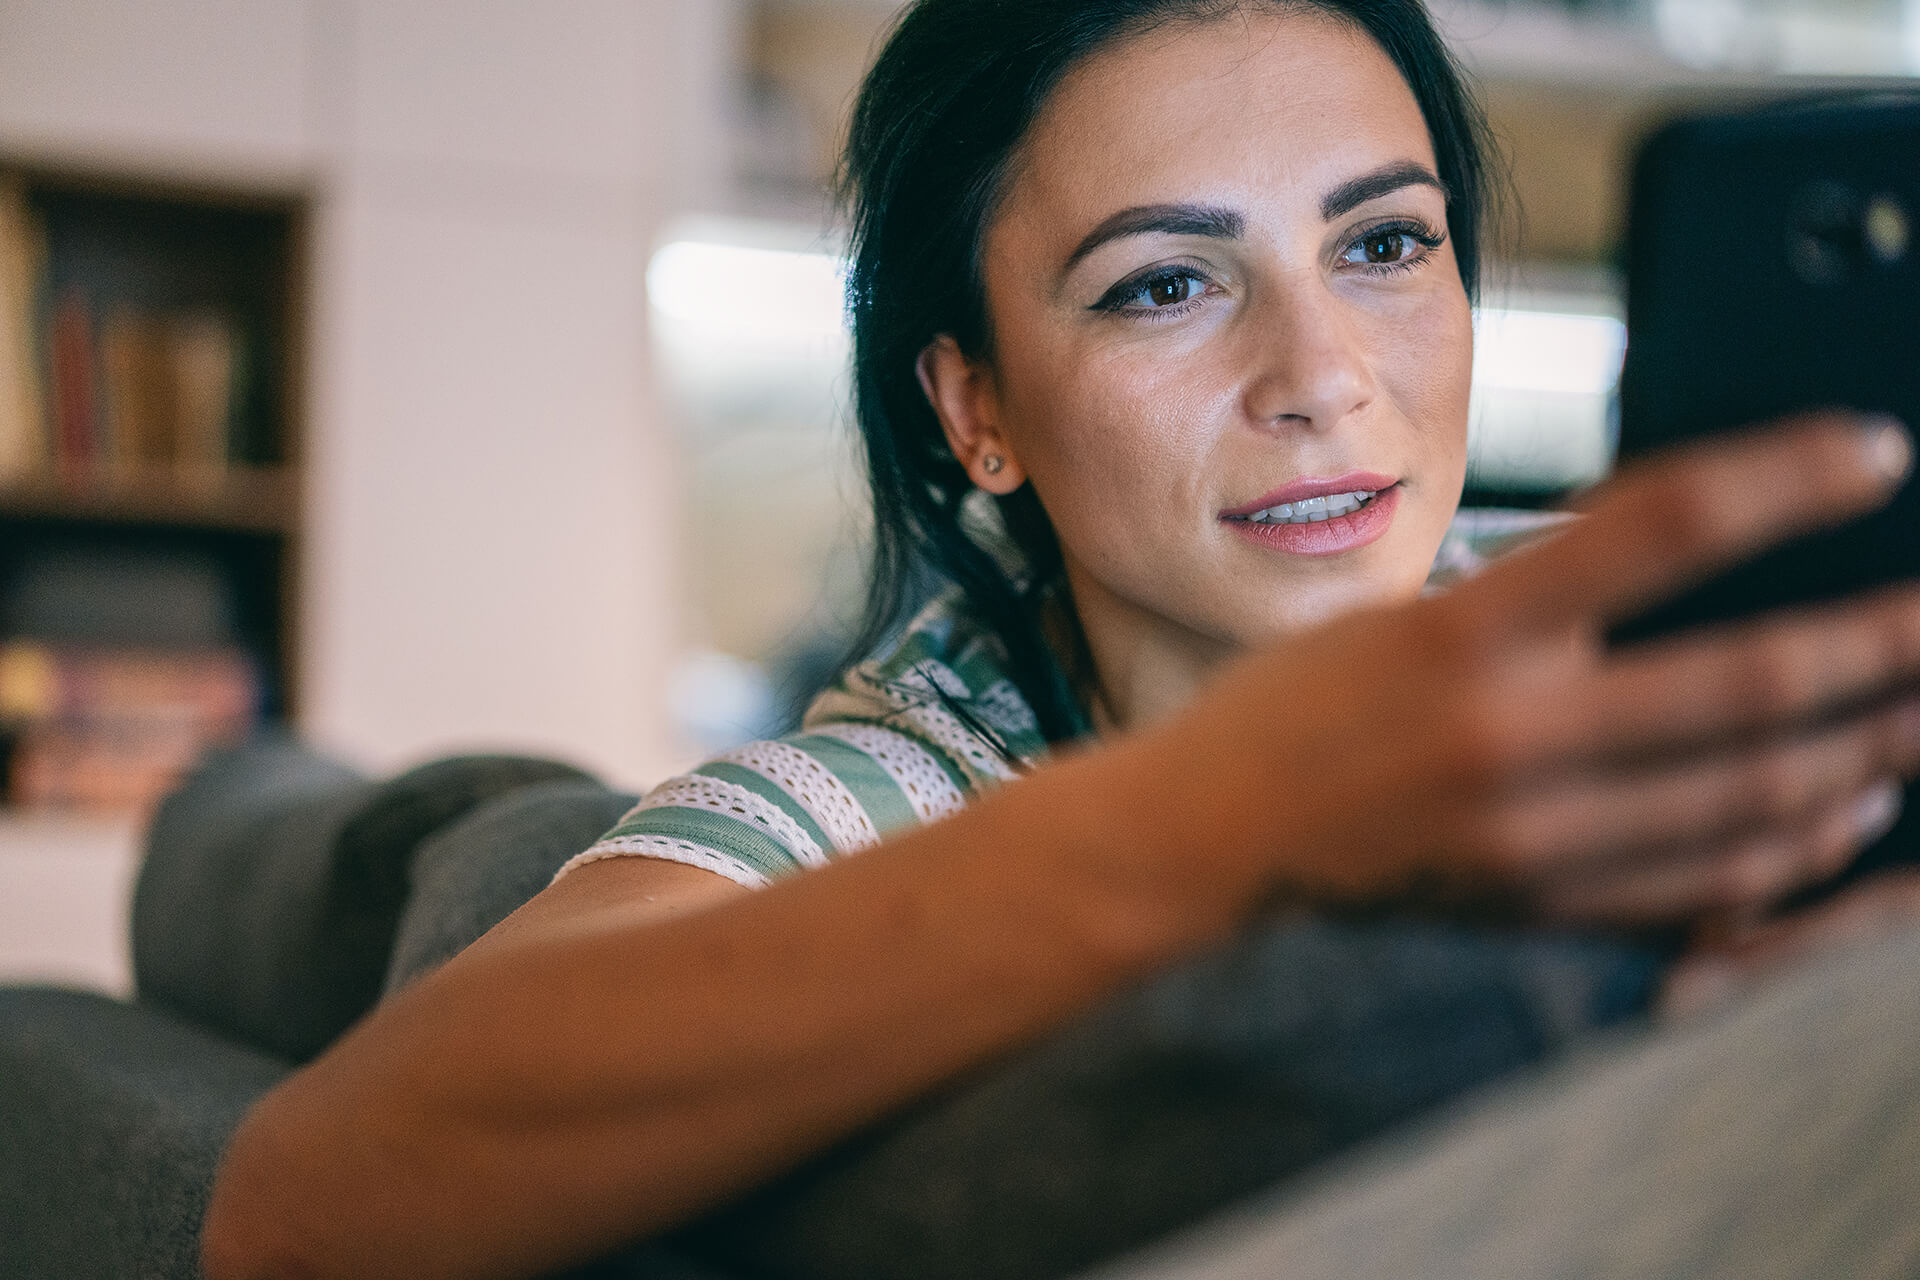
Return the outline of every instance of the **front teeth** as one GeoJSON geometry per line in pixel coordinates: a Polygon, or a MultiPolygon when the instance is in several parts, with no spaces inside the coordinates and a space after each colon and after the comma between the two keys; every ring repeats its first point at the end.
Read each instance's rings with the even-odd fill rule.
{"type": "Polygon", "coordinates": [[[1283,504],[1257,512],[1246,518],[1252,522],[1265,523],[1298,523],[1319,522],[1349,514],[1363,506],[1376,496],[1376,492],[1357,491],[1347,493],[1304,499],[1293,503],[1283,504]]]}

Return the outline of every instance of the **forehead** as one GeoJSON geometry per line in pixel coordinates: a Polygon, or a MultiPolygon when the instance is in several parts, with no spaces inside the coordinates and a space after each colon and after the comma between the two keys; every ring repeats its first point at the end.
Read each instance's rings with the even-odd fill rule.
{"type": "Polygon", "coordinates": [[[1355,174],[1393,161],[1433,162],[1433,147],[1418,104],[1390,59],[1365,32],[1321,10],[1250,8],[1210,21],[1182,21],[1117,42],[1072,69],[1051,95],[1022,143],[996,220],[1073,238],[1116,208],[1179,199],[1216,199],[1256,211],[1262,203],[1293,201],[1316,206],[1322,193],[1355,174]]]}

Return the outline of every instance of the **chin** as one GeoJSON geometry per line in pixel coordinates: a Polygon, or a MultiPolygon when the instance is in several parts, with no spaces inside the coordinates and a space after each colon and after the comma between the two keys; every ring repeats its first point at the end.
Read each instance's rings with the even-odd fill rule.
{"type": "Polygon", "coordinates": [[[1270,642],[1320,626],[1357,610],[1408,601],[1417,597],[1424,583],[1424,574],[1416,578],[1401,573],[1390,578],[1366,576],[1289,592],[1276,610],[1252,623],[1250,643],[1270,642]]]}

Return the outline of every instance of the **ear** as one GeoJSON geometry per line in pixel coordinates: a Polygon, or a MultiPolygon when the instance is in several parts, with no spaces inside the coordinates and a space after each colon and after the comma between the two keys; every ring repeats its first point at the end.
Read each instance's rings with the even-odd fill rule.
{"type": "Polygon", "coordinates": [[[950,335],[939,335],[921,351],[915,366],[922,389],[941,424],[950,449],[976,486],[998,496],[1011,493],[1023,484],[1026,476],[1001,426],[997,394],[990,368],[965,354],[950,335]],[[987,461],[998,458],[997,468],[987,461]]]}

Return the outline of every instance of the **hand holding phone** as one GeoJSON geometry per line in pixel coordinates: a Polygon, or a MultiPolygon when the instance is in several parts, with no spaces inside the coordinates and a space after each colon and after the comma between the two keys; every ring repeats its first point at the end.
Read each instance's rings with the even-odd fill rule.
{"type": "MultiPolygon", "coordinates": [[[[1811,410],[1846,407],[1920,424],[1920,146],[1920,94],[1872,92],[1677,121],[1655,134],[1643,148],[1635,169],[1628,238],[1628,347],[1620,395],[1620,456],[1625,459],[1811,410]]],[[[1619,627],[1611,637],[1619,645],[1789,606],[1828,601],[1920,576],[1920,485],[1910,484],[1885,507],[1840,528],[1797,539],[1619,627]]],[[[1910,859],[1920,848],[1920,819],[1909,787],[1907,818],[1855,870],[1910,859]]],[[[1800,499],[1790,490],[1751,495],[1756,503],[1790,505],[1800,499]]]]}

